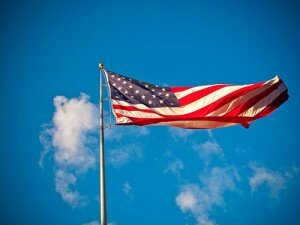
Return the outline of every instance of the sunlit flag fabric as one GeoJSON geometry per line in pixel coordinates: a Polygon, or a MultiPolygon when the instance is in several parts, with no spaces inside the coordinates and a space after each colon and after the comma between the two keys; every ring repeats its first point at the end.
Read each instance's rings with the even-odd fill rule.
{"type": "Polygon", "coordinates": [[[246,85],[219,84],[202,86],[188,87],[171,87],[159,86],[130,78],[110,71],[106,71],[109,86],[112,105],[117,125],[168,125],[182,128],[199,129],[206,129],[229,126],[239,124],[245,127],[249,127],[250,123],[255,120],[270,114],[284,102],[288,99],[287,88],[281,79],[277,76],[269,81],[246,85]]]}

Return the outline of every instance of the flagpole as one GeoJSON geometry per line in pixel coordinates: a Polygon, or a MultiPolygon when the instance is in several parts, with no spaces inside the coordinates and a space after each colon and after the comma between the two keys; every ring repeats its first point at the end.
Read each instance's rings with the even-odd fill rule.
{"type": "Polygon", "coordinates": [[[105,169],[104,148],[104,133],[103,112],[103,86],[104,86],[102,82],[102,70],[104,70],[104,66],[101,62],[99,65],[100,73],[100,91],[99,96],[100,94],[99,106],[100,120],[99,118],[100,130],[100,147],[99,151],[100,169],[100,225],[107,225],[106,201],[105,178],[105,169]]]}

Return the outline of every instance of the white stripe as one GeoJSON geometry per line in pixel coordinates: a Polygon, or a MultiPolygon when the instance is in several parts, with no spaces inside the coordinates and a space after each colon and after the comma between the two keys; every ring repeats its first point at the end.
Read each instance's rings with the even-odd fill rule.
{"type": "Polygon", "coordinates": [[[161,122],[156,125],[170,125],[176,127],[182,128],[199,129],[199,128],[203,129],[216,128],[230,126],[236,125],[237,123],[222,122],[216,121],[202,121],[197,120],[195,121],[180,121],[162,122],[161,122]]]}
{"type": "Polygon", "coordinates": [[[285,91],[287,90],[286,86],[282,83],[279,87],[270,93],[269,95],[262,99],[258,102],[252,107],[250,108],[246,111],[240,114],[239,113],[239,117],[248,117],[252,116],[253,117],[263,110],[264,109],[272,102],[281,94],[285,91]]]}
{"type": "Polygon", "coordinates": [[[207,115],[208,116],[221,116],[225,114],[230,111],[237,106],[247,101],[253,97],[261,93],[272,86],[280,81],[278,77],[275,77],[275,78],[266,82],[261,86],[238,98],[228,103],[214,111],[207,115]]]}
{"type": "Polygon", "coordinates": [[[180,92],[176,92],[174,93],[177,98],[180,99],[190,94],[203,89],[211,86],[215,86],[213,85],[207,85],[203,86],[199,86],[191,88],[188,89],[180,92]]]}
{"type": "Polygon", "coordinates": [[[117,113],[125,116],[126,116],[134,118],[163,118],[163,117],[158,115],[154,113],[143,112],[139,111],[134,111],[122,110],[118,109],[114,111],[117,113]]]}
{"type": "Polygon", "coordinates": [[[112,99],[113,106],[114,105],[129,106],[131,106],[142,110],[145,109],[143,110],[148,110],[150,109],[151,110],[156,108],[150,108],[143,104],[131,104],[127,102],[123,101],[119,101],[112,99]]]}
{"type": "Polygon", "coordinates": [[[122,117],[118,118],[116,116],[116,124],[124,124],[132,122],[132,120],[130,118],[126,117],[122,117]]]}

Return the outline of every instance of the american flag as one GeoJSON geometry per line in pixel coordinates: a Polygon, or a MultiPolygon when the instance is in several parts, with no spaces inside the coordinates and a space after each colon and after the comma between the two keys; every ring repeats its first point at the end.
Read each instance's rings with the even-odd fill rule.
{"type": "Polygon", "coordinates": [[[117,125],[168,125],[182,128],[197,129],[206,129],[229,126],[239,124],[245,127],[249,127],[250,123],[259,118],[269,115],[284,102],[288,99],[287,88],[281,79],[277,76],[269,81],[246,85],[219,84],[202,86],[188,87],[173,87],[159,86],[124,76],[110,71],[106,71],[112,105],[117,125]]]}

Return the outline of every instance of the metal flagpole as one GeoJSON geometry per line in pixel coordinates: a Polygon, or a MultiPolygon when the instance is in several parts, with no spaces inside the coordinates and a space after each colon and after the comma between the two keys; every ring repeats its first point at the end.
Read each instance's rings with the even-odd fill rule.
{"type": "Polygon", "coordinates": [[[99,106],[100,120],[99,118],[100,126],[100,150],[99,154],[100,166],[100,225],[107,225],[106,200],[105,179],[105,169],[104,148],[104,133],[103,112],[103,100],[104,102],[103,95],[103,86],[104,86],[102,82],[102,70],[104,70],[104,66],[101,62],[99,65],[100,73],[100,95],[99,106]]]}

